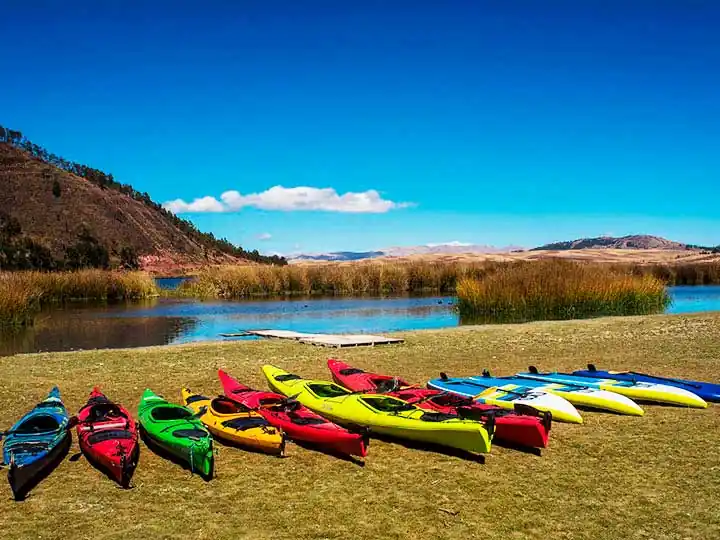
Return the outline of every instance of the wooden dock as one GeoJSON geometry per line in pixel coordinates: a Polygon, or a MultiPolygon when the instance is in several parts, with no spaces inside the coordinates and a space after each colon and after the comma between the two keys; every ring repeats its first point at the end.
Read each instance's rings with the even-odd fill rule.
{"type": "Polygon", "coordinates": [[[234,334],[219,334],[224,337],[236,337],[255,336],[278,339],[288,339],[298,341],[298,342],[320,346],[340,348],[345,347],[368,346],[397,343],[403,343],[404,339],[377,335],[365,334],[333,334],[305,333],[286,330],[252,330],[234,334]]]}

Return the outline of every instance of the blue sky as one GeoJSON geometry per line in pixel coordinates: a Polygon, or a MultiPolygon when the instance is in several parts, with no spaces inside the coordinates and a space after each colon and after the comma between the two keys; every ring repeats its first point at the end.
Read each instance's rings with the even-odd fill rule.
{"type": "Polygon", "coordinates": [[[708,1],[411,1],[252,0],[225,2],[40,1],[6,0],[0,24],[6,47],[0,56],[2,124],[22,131],[32,140],[58,154],[100,168],[180,212],[203,228],[250,249],[281,253],[373,248],[457,241],[483,244],[528,246],[591,235],[647,233],[695,243],[720,244],[720,99],[720,2],[708,1]]]}

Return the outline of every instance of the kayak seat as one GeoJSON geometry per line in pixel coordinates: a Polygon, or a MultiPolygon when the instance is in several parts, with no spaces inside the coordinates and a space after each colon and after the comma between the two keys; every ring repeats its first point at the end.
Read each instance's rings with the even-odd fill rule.
{"type": "Polygon", "coordinates": [[[25,434],[49,432],[58,430],[59,425],[56,419],[52,416],[43,414],[33,416],[12,431],[25,434]]]}
{"type": "Polygon", "coordinates": [[[335,384],[323,384],[320,383],[316,384],[309,384],[307,388],[321,398],[330,398],[344,396],[348,395],[348,391],[339,386],[335,384]]]}
{"type": "Polygon", "coordinates": [[[364,373],[364,371],[360,369],[356,368],[347,368],[339,370],[339,373],[344,376],[346,376],[364,373]]]}
{"type": "Polygon", "coordinates": [[[167,421],[185,419],[191,417],[192,413],[185,408],[174,406],[157,406],[152,409],[151,414],[153,420],[158,421],[167,421]]]}
{"type": "Polygon", "coordinates": [[[238,403],[224,397],[219,397],[212,400],[211,405],[211,409],[220,414],[233,414],[245,412],[249,412],[248,408],[238,403]]]}

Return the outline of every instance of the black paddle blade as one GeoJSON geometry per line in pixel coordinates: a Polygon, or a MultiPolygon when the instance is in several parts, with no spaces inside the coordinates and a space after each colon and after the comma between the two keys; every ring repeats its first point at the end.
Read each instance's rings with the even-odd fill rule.
{"type": "Polygon", "coordinates": [[[591,363],[589,363],[588,365],[587,363],[588,370],[592,372],[596,372],[597,370],[595,365],[591,363]]]}

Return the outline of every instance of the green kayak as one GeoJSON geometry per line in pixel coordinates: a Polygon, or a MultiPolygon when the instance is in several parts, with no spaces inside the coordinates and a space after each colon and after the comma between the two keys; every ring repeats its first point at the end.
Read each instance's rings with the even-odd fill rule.
{"type": "Polygon", "coordinates": [[[183,462],[189,464],[191,472],[197,472],[207,479],[212,478],[214,466],[213,440],[211,435],[199,419],[189,408],[171,403],[146,388],[138,408],[138,415],[141,428],[148,441],[183,462]]]}

